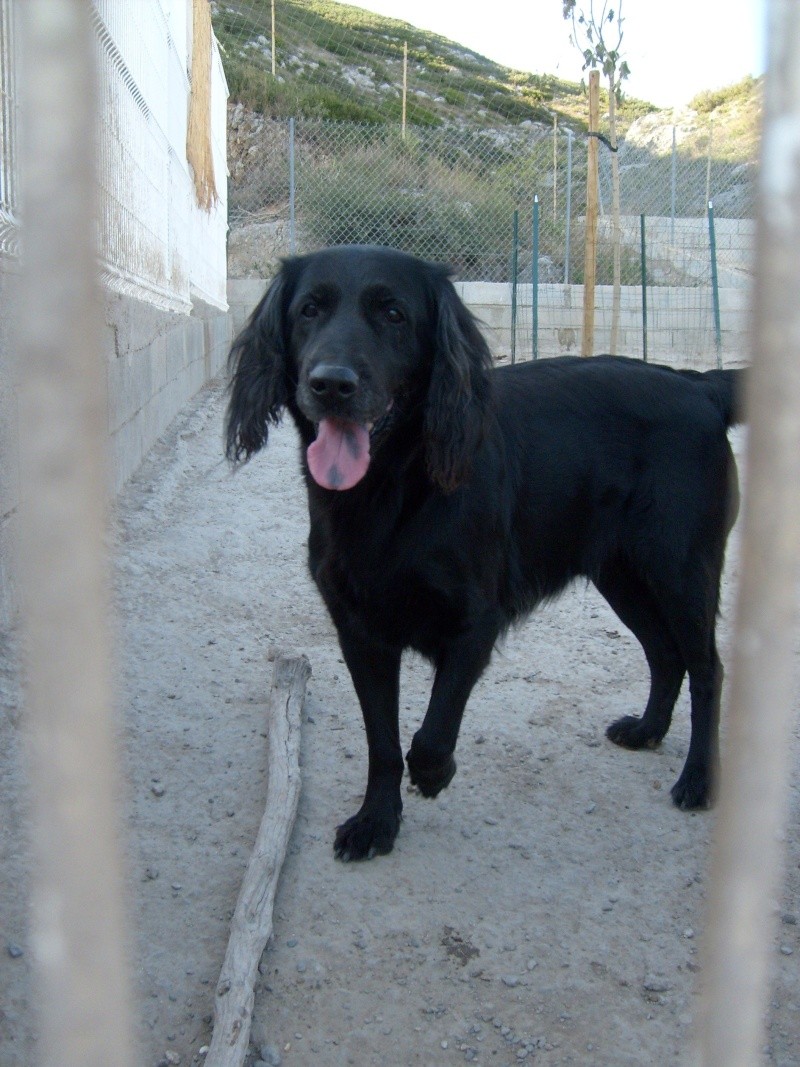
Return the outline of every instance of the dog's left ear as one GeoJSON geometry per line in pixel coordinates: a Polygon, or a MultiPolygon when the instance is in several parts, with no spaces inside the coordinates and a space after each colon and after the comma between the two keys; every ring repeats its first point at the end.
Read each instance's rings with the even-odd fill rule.
{"type": "Polygon", "coordinates": [[[491,401],[491,381],[489,370],[492,364],[491,353],[472,315],[459,298],[445,271],[439,268],[434,280],[435,330],[433,369],[426,402],[425,419],[426,462],[429,475],[434,483],[445,492],[452,492],[468,478],[475,452],[483,438],[491,401]]]}

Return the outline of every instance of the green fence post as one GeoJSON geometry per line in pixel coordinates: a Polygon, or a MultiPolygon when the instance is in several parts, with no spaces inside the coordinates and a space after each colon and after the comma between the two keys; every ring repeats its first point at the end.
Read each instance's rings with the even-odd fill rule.
{"type": "Polygon", "coordinates": [[[289,190],[290,232],[290,255],[296,255],[296,196],[295,173],[295,120],[292,116],[289,120],[289,190]]]}
{"type": "Polygon", "coordinates": [[[513,216],[512,262],[511,323],[511,363],[515,364],[516,346],[517,295],[519,237],[518,233],[519,217],[519,212],[515,209],[513,216]]]}
{"type": "Polygon", "coordinates": [[[533,208],[532,260],[532,353],[533,359],[538,359],[538,272],[539,250],[539,197],[535,194],[533,208]]]}
{"type": "Polygon", "coordinates": [[[721,328],[718,279],[717,268],[717,257],[713,208],[713,202],[708,200],[708,217],[711,265],[712,291],[715,331],[715,337],[717,360],[717,366],[721,368],[721,328]]]}
{"type": "Polygon", "coordinates": [[[642,310],[642,330],[643,352],[643,361],[647,363],[647,278],[646,255],[645,220],[645,215],[641,213],[640,218],[641,270],[642,310]]]}

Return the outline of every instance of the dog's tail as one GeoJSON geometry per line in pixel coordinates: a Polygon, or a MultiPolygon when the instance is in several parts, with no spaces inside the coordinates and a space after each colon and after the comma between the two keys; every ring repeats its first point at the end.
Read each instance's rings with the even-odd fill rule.
{"type": "Polygon", "coordinates": [[[746,421],[746,415],[744,399],[746,371],[742,369],[715,369],[705,373],[704,377],[723,415],[726,428],[746,421]]]}

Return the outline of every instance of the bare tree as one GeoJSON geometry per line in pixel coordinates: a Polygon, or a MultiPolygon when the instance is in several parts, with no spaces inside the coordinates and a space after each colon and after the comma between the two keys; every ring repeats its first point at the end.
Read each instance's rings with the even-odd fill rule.
{"type": "Polygon", "coordinates": [[[630,74],[628,63],[620,56],[624,33],[623,0],[619,0],[616,7],[610,6],[610,0],[589,0],[581,7],[576,0],[562,0],[563,18],[572,22],[571,43],[582,53],[584,70],[598,68],[606,79],[609,99],[609,127],[612,156],[612,238],[613,260],[613,294],[610,351],[616,355],[618,346],[621,293],[621,251],[619,167],[617,153],[616,108],[621,98],[622,83],[630,74]]]}

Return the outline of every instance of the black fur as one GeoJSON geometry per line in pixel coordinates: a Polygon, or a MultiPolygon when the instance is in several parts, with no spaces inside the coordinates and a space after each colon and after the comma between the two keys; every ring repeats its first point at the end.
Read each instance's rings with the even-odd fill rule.
{"type": "Polygon", "coordinates": [[[488,347],[442,268],[389,249],[341,247],[287,261],[233,346],[226,449],[233,460],[247,458],[265,444],[269,426],[288,407],[300,433],[310,509],[309,565],[334,622],[363,712],[370,754],[364,805],[336,831],[335,854],[356,860],[391,849],[400,824],[403,763],[398,726],[399,670],[403,649],[414,648],[432,661],[436,672],[427,713],[406,757],[411,780],[425,796],[434,797],[455,774],[454,750],[466,701],[501,635],[517,620],[579,576],[590,579],[643,647],[651,672],[650,694],[643,717],[626,717],[608,727],[609,739],[628,748],[654,747],[665,736],[685,673],[690,677],[692,732],[686,763],[671,795],[679,808],[702,808],[712,801],[718,756],[718,725],[722,669],[714,642],[725,542],[737,510],[736,469],[725,431],[737,420],[741,371],[681,372],[614,357],[551,359],[492,370],[488,347]],[[363,480],[345,492],[321,488],[311,477],[305,455],[317,422],[330,415],[372,425],[371,463],[363,480]],[[343,368],[358,385],[349,395],[320,399],[309,385],[309,374],[323,364],[343,368]]]}

